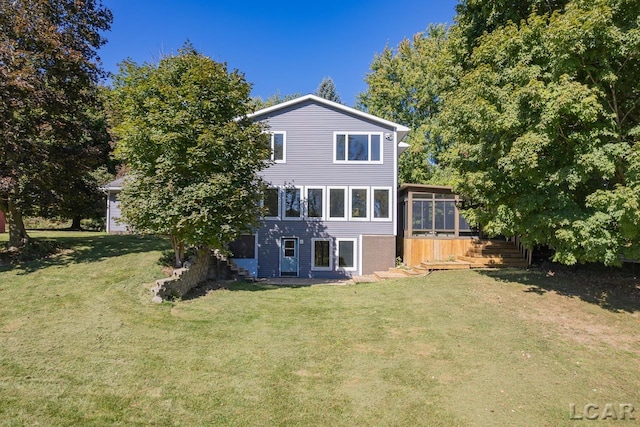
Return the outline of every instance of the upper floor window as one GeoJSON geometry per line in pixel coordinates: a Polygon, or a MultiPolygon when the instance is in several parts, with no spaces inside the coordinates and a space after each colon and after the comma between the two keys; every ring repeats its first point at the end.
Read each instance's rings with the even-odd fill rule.
{"type": "Polygon", "coordinates": [[[373,195],[372,206],[372,219],[375,221],[391,220],[391,188],[373,188],[372,191],[373,195]]]}
{"type": "Polygon", "coordinates": [[[264,192],[264,199],[263,203],[266,210],[265,217],[279,217],[280,205],[279,188],[267,188],[264,192]]]}
{"type": "Polygon", "coordinates": [[[285,188],[284,193],[284,217],[289,219],[294,218],[300,219],[302,212],[301,207],[301,192],[300,188],[285,188]]]}
{"type": "Polygon", "coordinates": [[[286,163],[286,132],[272,132],[271,135],[272,160],[276,163],[286,163]]]}
{"type": "Polygon", "coordinates": [[[336,132],[334,135],[334,162],[357,162],[382,163],[382,133],[346,133],[336,132]]]}
{"type": "Polygon", "coordinates": [[[350,188],[351,197],[350,200],[350,214],[349,218],[352,220],[368,220],[368,188],[350,188]]]}
{"type": "Polygon", "coordinates": [[[315,218],[320,219],[324,217],[324,187],[307,187],[307,212],[306,216],[309,218],[315,218]]]}
{"type": "Polygon", "coordinates": [[[329,194],[328,211],[328,216],[330,220],[342,220],[346,219],[346,199],[345,194],[347,187],[330,187],[328,190],[329,194]]]}

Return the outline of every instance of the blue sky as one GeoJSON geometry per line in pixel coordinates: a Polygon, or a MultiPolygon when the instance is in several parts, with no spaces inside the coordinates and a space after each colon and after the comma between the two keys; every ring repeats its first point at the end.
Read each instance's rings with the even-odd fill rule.
{"type": "Polygon", "coordinates": [[[104,68],[111,72],[118,72],[117,64],[128,57],[139,63],[155,61],[164,54],[174,53],[188,38],[198,50],[217,61],[226,62],[230,69],[239,69],[253,86],[252,95],[266,98],[277,92],[283,95],[298,92],[304,94],[315,92],[323,77],[330,76],[334,81],[343,102],[353,106],[357,94],[367,89],[364,78],[375,55],[383,50],[385,45],[396,46],[401,40],[427,28],[430,23],[452,24],[457,0],[327,0],[323,1],[303,0],[270,1],[142,0],[103,0],[104,5],[111,9],[114,15],[114,21],[110,32],[106,34],[108,42],[99,52],[104,68]]]}

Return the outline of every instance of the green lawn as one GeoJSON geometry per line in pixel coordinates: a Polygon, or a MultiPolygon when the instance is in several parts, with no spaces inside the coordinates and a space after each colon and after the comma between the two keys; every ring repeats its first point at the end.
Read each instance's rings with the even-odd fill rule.
{"type": "Polygon", "coordinates": [[[578,416],[586,403],[598,404],[600,413],[606,404],[634,404],[636,424],[640,418],[640,302],[636,285],[627,279],[604,286],[597,277],[530,271],[439,272],[425,277],[357,285],[278,288],[244,282],[192,299],[158,305],[151,303],[150,284],[162,275],[159,259],[167,243],[156,239],[98,233],[33,233],[62,240],[68,249],[46,261],[0,268],[0,425],[400,425],[504,425],[590,425],[594,422],[570,420],[570,405],[575,403],[578,416]]]}

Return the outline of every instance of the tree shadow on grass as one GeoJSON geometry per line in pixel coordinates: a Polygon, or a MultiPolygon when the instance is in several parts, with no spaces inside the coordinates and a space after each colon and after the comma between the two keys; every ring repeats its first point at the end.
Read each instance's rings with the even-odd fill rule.
{"type": "Polygon", "coordinates": [[[103,235],[89,234],[85,236],[80,236],[76,233],[72,236],[60,235],[37,238],[38,242],[45,242],[56,249],[55,253],[34,259],[27,258],[22,260],[18,260],[0,265],[0,272],[16,270],[21,271],[17,274],[28,274],[47,267],[66,265],[76,263],[86,263],[95,262],[109,258],[134,253],[139,253],[157,250],[165,250],[169,247],[167,241],[158,237],[145,237],[134,235],[103,235]]]}
{"type": "Polygon", "coordinates": [[[636,274],[636,270],[640,275],[640,266],[626,266],[622,268],[609,268],[601,266],[587,265],[573,266],[569,267],[557,264],[546,263],[541,266],[525,270],[508,269],[484,270],[479,270],[479,273],[498,281],[519,283],[527,287],[523,291],[542,295],[548,292],[552,292],[572,298],[578,298],[586,302],[597,305],[609,311],[634,313],[640,311],[640,280],[636,274]]]}

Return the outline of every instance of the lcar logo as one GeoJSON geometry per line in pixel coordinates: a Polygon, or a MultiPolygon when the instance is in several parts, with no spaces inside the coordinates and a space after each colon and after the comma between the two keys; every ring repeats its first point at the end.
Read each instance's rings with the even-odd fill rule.
{"type": "Polygon", "coordinates": [[[627,403],[616,404],[608,403],[601,405],[592,403],[588,403],[582,408],[578,408],[575,403],[570,403],[570,419],[573,420],[635,420],[636,418],[634,414],[635,409],[633,404],[627,403]]]}

